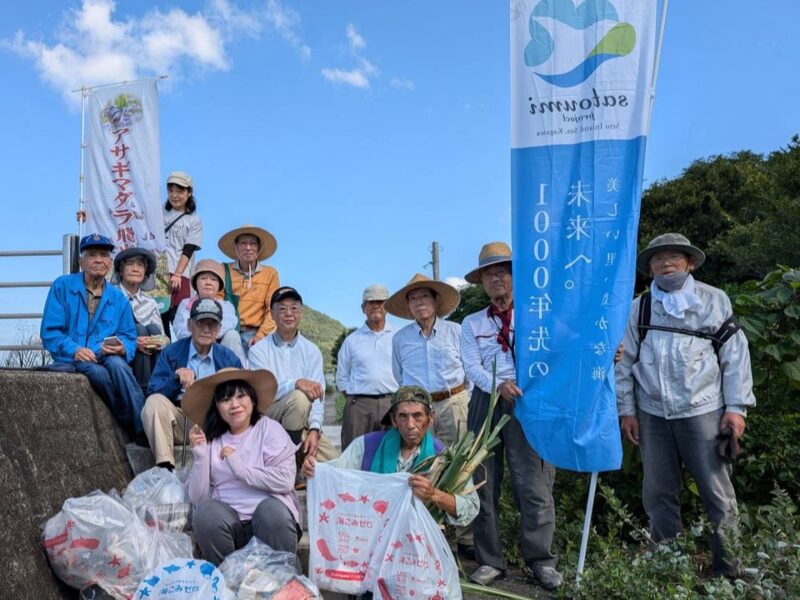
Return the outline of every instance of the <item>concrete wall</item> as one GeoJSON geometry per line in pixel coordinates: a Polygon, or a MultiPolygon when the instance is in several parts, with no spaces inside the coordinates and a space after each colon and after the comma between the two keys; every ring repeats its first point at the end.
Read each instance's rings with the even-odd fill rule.
{"type": "Polygon", "coordinates": [[[41,526],[58,511],[66,498],[81,496],[95,490],[123,489],[132,477],[124,450],[124,437],[110,413],[83,375],[0,369],[0,597],[39,600],[77,597],[77,593],[59,583],[49,568],[41,543],[41,526]]]}

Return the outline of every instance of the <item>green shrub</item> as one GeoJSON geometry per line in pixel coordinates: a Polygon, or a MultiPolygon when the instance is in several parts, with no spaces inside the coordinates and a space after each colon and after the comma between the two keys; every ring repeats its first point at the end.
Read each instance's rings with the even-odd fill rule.
{"type": "Polygon", "coordinates": [[[800,598],[800,522],[797,515],[797,506],[788,494],[777,488],[773,490],[770,504],[754,508],[740,504],[741,522],[739,534],[733,535],[731,546],[743,565],[738,579],[712,578],[709,570],[710,556],[708,545],[711,527],[703,518],[687,528],[682,536],[667,543],[654,544],[649,538],[647,531],[616,496],[610,487],[600,484],[600,496],[604,501],[606,510],[599,520],[603,523],[605,534],[598,533],[598,527],[593,528],[585,569],[579,583],[574,583],[580,535],[572,523],[572,541],[566,546],[561,563],[566,583],[559,591],[560,596],[574,599],[617,598],[633,599],[670,598],[679,599],[800,598]]]}

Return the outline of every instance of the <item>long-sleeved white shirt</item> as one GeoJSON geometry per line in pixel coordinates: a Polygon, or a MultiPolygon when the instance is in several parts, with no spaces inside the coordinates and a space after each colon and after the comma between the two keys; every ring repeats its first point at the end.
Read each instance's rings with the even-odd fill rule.
{"type": "Polygon", "coordinates": [[[312,402],[308,425],[309,429],[321,429],[324,417],[324,393],[326,385],[323,369],[323,359],[319,348],[298,332],[295,338],[289,342],[285,342],[276,331],[251,347],[249,355],[249,365],[251,370],[266,369],[274,374],[278,382],[276,397],[278,401],[293,390],[298,379],[306,379],[318,382],[323,388],[323,397],[312,402]]]}
{"type": "Polygon", "coordinates": [[[426,338],[422,333],[420,326],[414,322],[400,329],[393,338],[393,373],[400,386],[417,385],[432,393],[454,388],[465,383],[465,374],[461,359],[461,324],[436,318],[430,337],[426,338]]]}
{"type": "Polygon", "coordinates": [[[336,379],[337,388],[344,391],[349,395],[369,394],[369,395],[394,393],[399,387],[392,371],[392,340],[396,331],[388,322],[381,331],[372,331],[366,323],[345,338],[338,353],[336,379]]]}
{"type": "MultiPolygon", "coordinates": [[[[192,296],[181,301],[177,309],[172,324],[172,329],[177,340],[190,337],[191,334],[188,329],[188,322],[192,305],[200,297],[196,296],[192,296]]],[[[238,319],[236,315],[236,310],[232,303],[224,299],[214,298],[221,305],[223,318],[219,338],[229,331],[236,328],[238,324],[238,319]]]]}
{"type": "MultiPolygon", "coordinates": [[[[516,381],[516,375],[515,366],[511,349],[504,353],[497,337],[501,326],[498,319],[489,317],[487,308],[467,316],[462,322],[461,335],[461,352],[464,368],[468,379],[479,388],[487,393],[491,393],[493,364],[496,357],[497,361],[496,383],[498,385],[504,381],[516,381]]],[[[514,339],[512,328],[511,338],[514,339]]]]}

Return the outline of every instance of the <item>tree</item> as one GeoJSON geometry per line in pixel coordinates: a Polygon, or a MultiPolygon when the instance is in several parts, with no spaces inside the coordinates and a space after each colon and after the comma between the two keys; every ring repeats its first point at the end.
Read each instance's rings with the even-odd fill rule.
{"type": "Polygon", "coordinates": [[[692,242],[706,252],[709,261],[702,267],[702,280],[715,285],[744,282],[749,279],[760,279],[775,269],[776,264],[800,265],[800,244],[796,243],[797,232],[800,227],[800,138],[796,134],[787,147],[764,156],[748,151],[737,152],[727,156],[714,156],[694,162],[677,178],[655,182],[643,195],[639,233],[639,249],[644,248],[651,239],[659,234],[672,231],[684,233],[692,242]]]}
{"type": "Polygon", "coordinates": [[[332,365],[334,371],[338,364],[338,354],[341,347],[346,337],[357,328],[354,327],[344,329],[334,342],[331,348],[330,353],[332,365]]]}
{"type": "Polygon", "coordinates": [[[486,307],[490,304],[490,300],[488,296],[481,285],[471,285],[460,290],[461,295],[461,299],[459,304],[455,311],[449,316],[449,320],[459,323],[461,323],[465,317],[486,307]]]}
{"type": "Polygon", "coordinates": [[[48,352],[41,347],[41,340],[32,325],[21,320],[17,325],[14,340],[14,345],[27,346],[32,346],[32,348],[8,351],[3,361],[4,366],[8,368],[18,368],[25,369],[43,366],[51,362],[51,359],[48,352]]]}

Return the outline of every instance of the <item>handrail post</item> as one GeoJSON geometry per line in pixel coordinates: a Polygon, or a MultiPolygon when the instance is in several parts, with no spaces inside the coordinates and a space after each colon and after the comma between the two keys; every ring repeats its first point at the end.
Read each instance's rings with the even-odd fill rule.
{"type": "Polygon", "coordinates": [[[79,242],[78,236],[74,234],[64,234],[62,240],[63,254],[62,269],[64,274],[68,274],[77,273],[79,270],[79,254],[78,250],[79,242]]]}

